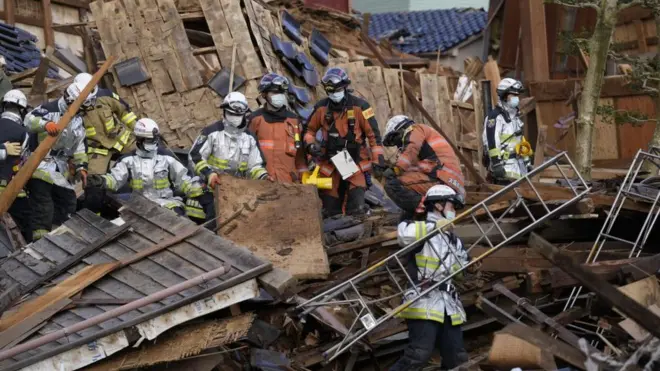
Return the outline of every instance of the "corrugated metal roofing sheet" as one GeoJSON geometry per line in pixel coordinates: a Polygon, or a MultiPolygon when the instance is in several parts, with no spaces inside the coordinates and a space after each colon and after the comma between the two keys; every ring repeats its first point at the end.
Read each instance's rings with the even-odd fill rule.
{"type": "Polygon", "coordinates": [[[405,53],[414,54],[448,50],[472,36],[482,32],[487,22],[487,12],[481,10],[453,8],[455,9],[448,9],[408,12],[382,13],[372,15],[369,24],[369,34],[371,38],[380,39],[389,36],[398,30],[402,30],[405,35],[402,39],[396,39],[392,41],[394,46],[405,53]]]}

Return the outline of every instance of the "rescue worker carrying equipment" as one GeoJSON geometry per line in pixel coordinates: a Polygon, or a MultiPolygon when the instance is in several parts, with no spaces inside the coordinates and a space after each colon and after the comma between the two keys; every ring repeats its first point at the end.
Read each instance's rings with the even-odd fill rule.
{"type": "Polygon", "coordinates": [[[36,135],[32,135],[33,147],[48,135],[59,137],[49,152],[39,165],[28,183],[29,198],[33,227],[33,239],[37,240],[50,231],[53,225],[59,225],[68,219],[70,215],[76,211],[77,201],[73,183],[76,179],[81,181],[85,188],[87,181],[87,170],[88,160],[84,126],[81,113],[83,109],[93,106],[98,89],[95,85],[92,91],[85,99],[80,109],[71,119],[67,127],[60,133],[56,124],[90,81],[90,79],[75,79],[66,89],[62,97],[39,106],[26,115],[23,123],[36,135]]]}
{"type": "Polygon", "coordinates": [[[125,183],[129,184],[133,192],[141,194],[147,198],[165,208],[172,210],[178,214],[195,216],[203,212],[203,206],[191,208],[190,204],[200,204],[199,199],[203,192],[202,186],[199,182],[197,177],[189,177],[187,168],[163,149],[159,148],[160,134],[159,128],[156,122],[148,118],[142,118],[135,123],[134,133],[136,140],[136,150],[120,158],[108,174],[101,175],[89,174],[89,186],[117,192],[125,183]],[[181,198],[174,195],[175,190],[185,194],[187,201],[185,205],[181,198]]]}
{"type": "Polygon", "coordinates": [[[520,178],[528,173],[532,169],[531,148],[523,135],[523,123],[519,115],[519,95],[523,93],[524,89],[521,82],[511,78],[505,78],[497,85],[497,92],[499,99],[498,104],[488,115],[484,124],[483,140],[484,146],[484,164],[489,170],[489,175],[495,183],[504,184],[520,178]]]}
{"type": "MultiPolygon", "coordinates": [[[[225,97],[222,105],[224,118],[204,128],[195,141],[189,155],[189,161],[193,164],[194,172],[205,180],[208,189],[205,197],[212,197],[213,190],[219,183],[219,175],[224,173],[240,177],[254,179],[271,179],[264,165],[263,157],[256,140],[251,134],[245,132],[247,124],[246,116],[249,111],[247,99],[241,92],[231,92],[225,97]]],[[[205,220],[215,219],[215,213],[213,207],[205,208],[205,220]]],[[[213,223],[210,223],[209,228],[213,228],[213,223]]]]}
{"type": "MultiPolygon", "coordinates": [[[[456,367],[469,359],[464,349],[461,326],[466,320],[466,313],[451,279],[421,298],[402,311],[399,316],[406,319],[409,333],[409,342],[402,357],[391,367],[389,371],[418,370],[427,364],[434,349],[438,349],[442,357],[442,369],[450,369],[456,367]]],[[[453,232],[441,232],[410,252],[406,267],[409,275],[421,292],[468,264],[469,257],[460,240],[453,232]]],[[[443,227],[454,219],[456,210],[463,208],[463,202],[453,189],[446,185],[434,185],[428,191],[419,206],[425,220],[416,222],[404,221],[398,225],[397,236],[400,247],[407,246],[422,238],[435,229],[443,227]]],[[[414,288],[410,288],[404,295],[407,302],[417,296],[414,288]]],[[[463,276],[459,274],[454,278],[459,280],[463,276]]]]}
{"type": "MultiPolygon", "coordinates": [[[[129,153],[135,149],[135,139],[132,134],[137,118],[136,114],[131,111],[127,103],[115,93],[107,89],[99,89],[94,106],[84,108],[83,118],[88,146],[89,168],[89,174],[103,175],[108,172],[111,159],[121,154],[129,153]]],[[[85,191],[84,207],[97,213],[101,211],[104,195],[103,191],[97,188],[88,187],[85,191]]],[[[91,79],[91,74],[81,73],[76,78],[91,79]]]]}
{"type": "MultiPolygon", "coordinates": [[[[15,176],[23,162],[29,155],[30,134],[23,124],[28,104],[26,96],[19,90],[9,90],[2,99],[2,113],[0,117],[0,193],[2,193],[11,180],[15,176]]],[[[28,243],[32,241],[32,232],[29,200],[26,191],[21,189],[8,211],[18,226],[24,238],[28,243]]]]}
{"type": "Polygon", "coordinates": [[[301,124],[297,115],[288,109],[286,102],[289,83],[288,78],[272,73],[263,76],[257,88],[266,102],[263,107],[252,113],[249,118],[248,131],[256,137],[259,147],[265,158],[266,169],[274,181],[286,183],[300,183],[301,174],[308,170],[305,154],[301,139],[301,124]]]}
{"type": "Polygon", "coordinates": [[[345,198],[346,202],[345,210],[347,214],[359,214],[365,212],[365,191],[368,184],[364,174],[372,169],[372,163],[378,164],[381,170],[386,166],[378,133],[374,131],[369,121],[374,117],[374,112],[367,102],[347,92],[347,88],[350,84],[350,80],[344,69],[332,67],[323,75],[322,82],[328,96],[317,103],[307,126],[304,139],[308,152],[320,166],[321,176],[332,177],[332,189],[320,191],[324,217],[341,214],[345,198]],[[370,154],[363,151],[365,144],[369,144],[370,154]],[[320,143],[316,138],[320,129],[320,143]]]}
{"type": "Polygon", "coordinates": [[[434,129],[425,125],[417,124],[407,116],[398,115],[391,118],[387,123],[383,142],[385,146],[397,146],[399,154],[395,167],[386,170],[383,175],[386,179],[385,190],[387,194],[404,212],[403,219],[410,219],[423,196],[428,192],[430,188],[438,184],[445,184],[456,192],[459,199],[464,200],[466,191],[464,187],[465,183],[460,166],[460,162],[452,148],[444,137],[434,129]]]}

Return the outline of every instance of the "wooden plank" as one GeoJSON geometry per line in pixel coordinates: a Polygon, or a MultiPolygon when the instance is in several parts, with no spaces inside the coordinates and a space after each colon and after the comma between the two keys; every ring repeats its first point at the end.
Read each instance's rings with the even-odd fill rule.
{"type": "Polygon", "coordinates": [[[380,67],[367,67],[369,82],[372,89],[374,100],[370,103],[374,109],[381,137],[384,134],[386,126],[390,113],[390,105],[389,105],[387,89],[383,74],[383,69],[380,67]]]}
{"type": "MultiPolygon", "coordinates": [[[[399,77],[399,71],[394,69],[385,68],[382,69],[390,108],[389,116],[392,116],[400,114],[404,114],[403,105],[403,93],[399,77]]],[[[394,159],[396,155],[397,151],[396,147],[385,147],[385,157],[388,159],[394,159]]]]}
{"type": "Polygon", "coordinates": [[[221,228],[218,233],[241,246],[245,246],[258,256],[271,262],[273,266],[286,270],[295,278],[326,278],[329,273],[328,259],[322,243],[320,205],[317,201],[316,189],[304,186],[246,180],[227,176],[221,176],[221,186],[222,192],[218,192],[217,214],[220,220],[226,219],[243,206],[244,212],[225,228],[221,228]],[[255,230],[268,230],[270,233],[254,233],[255,230]]]}
{"type": "MultiPolygon", "coordinates": [[[[619,155],[618,147],[618,133],[617,126],[610,117],[609,120],[601,115],[596,116],[593,141],[593,160],[617,159],[619,155]]],[[[601,98],[599,101],[599,106],[609,106],[614,107],[614,98],[601,98]]]]}
{"type": "MultiPolygon", "coordinates": [[[[647,150],[655,129],[656,123],[651,121],[645,122],[634,122],[616,125],[620,139],[619,158],[626,159],[633,158],[639,149],[647,150]]],[[[655,106],[652,98],[648,96],[636,97],[620,97],[615,100],[614,105],[615,109],[624,112],[624,111],[637,112],[645,115],[651,119],[655,119],[655,106]]]]}
{"type": "Polygon", "coordinates": [[[37,68],[29,68],[20,73],[9,76],[10,80],[12,83],[16,83],[21,81],[27,78],[31,77],[35,75],[37,71],[37,68]]]}
{"type": "MultiPolygon", "coordinates": [[[[452,111],[449,87],[448,78],[444,76],[437,76],[438,98],[437,102],[438,106],[438,117],[440,121],[435,122],[440,124],[440,126],[443,132],[443,136],[450,142],[456,142],[458,138],[457,134],[460,129],[457,129],[457,125],[454,121],[452,111]]],[[[432,126],[433,126],[433,123],[428,123],[432,126]]]]}
{"type": "Polygon", "coordinates": [[[52,15],[51,0],[42,0],[43,29],[44,31],[44,42],[46,46],[54,47],[55,40],[54,35],[54,31],[52,27],[52,15]]]}
{"type": "Polygon", "coordinates": [[[16,311],[0,319],[0,331],[5,331],[36,315],[54,305],[61,300],[72,296],[94,282],[98,279],[114,269],[117,264],[109,263],[89,266],[63,281],[51,289],[45,294],[25,303],[16,311]]]}
{"type": "Polygon", "coordinates": [[[167,58],[167,65],[171,76],[174,68],[182,75],[184,86],[177,86],[177,91],[182,92],[196,88],[204,84],[197,69],[190,67],[195,66],[195,60],[192,53],[192,49],[182,22],[173,0],[156,0],[161,15],[164,23],[160,26],[163,36],[174,50],[175,58],[167,58]]]}
{"type": "Polygon", "coordinates": [[[490,81],[491,99],[492,108],[498,103],[497,87],[501,79],[499,69],[497,61],[496,61],[489,57],[488,61],[484,65],[483,71],[486,79],[490,81]]]}
{"type": "Polygon", "coordinates": [[[397,233],[396,231],[392,231],[387,233],[363,239],[342,244],[334,246],[327,248],[327,252],[328,256],[339,254],[362,249],[370,246],[380,244],[380,243],[396,239],[397,233]]]}
{"type": "Polygon", "coordinates": [[[47,75],[49,67],[50,61],[46,56],[42,54],[39,66],[34,76],[32,88],[29,93],[29,97],[38,99],[39,105],[43,99],[42,97],[46,89],[45,79],[47,75]]]}
{"type": "Polygon", "coordinates": [[[4,8],[5,14],[4,18],[7,24],[13,26],[15,23],[15,1],[13,0],[6,0],[4,4],[5,8],[5,10],[4,8]]]}
{"type": "MultiPolygon", "coordinates": [[[[441,109],[446,109],[446,105],[442,105],[440,102],[438,80],[438,76],[435,74],[419,74],[420,83],[420,87],[422,104],[429,114],[433,117],[436,122],[442,123],[446,117],[451,116],[451,105],[449,108],[449,114],[445,113],[441,120],[440,113],[441,109]]],[[[430,126],[429,122],[425,123],[430,126]]]]}
{"type": "Polygon", "coordinates": [[[522,56],[526,81],[544,81],[549,80],[549,70],[547,46],[545,10],[543,0],[519,0],[521,19],[521,25],[522,45],[523,51],[522,56]]]}
{"type": "Polygon", "coordinates": [[[634,23],[638,42],[638,52],[643,53],[645,53],[649,51],[646,40],[646,35],[643,22],[640,20],[636,20],[632,23],[634,23]]]}
{"type": "Polygon", "coordinates": [[[504,6],[501,24],[506,25],[506,27],[501,27],[501,42],[499,54],[497,59],[502,66],[511,69],[515,69],[516,57],[518,46],[519,32],[521,25],[521,15],[519,1],[503,1],[504,6]]]}
{"type": "Polygon", "coordinates": [[[29,317],[25,320],[1,332],[0,333],[0,349],[5,348],[19,338],[24,338],[26,334],[32,333],[36,327],[38,330],[40,324],[47,320],[70,304],[71,300],[68,298],[63,298],[53,303],[36,314],[29,317]]]}
{"type": "Polygon", "coordinates": [[[568,273],[588,289],[595,292],[608,304],[616,308],[648,331],[656,337],[660,337],[660,318],[645,307],[629,297],[607,282],[602,280],[595,274],[586,270],[574,262],[550,243],[535,233],[532,233],[529,240],[529,246],[538,250],[548,259],[552,261],[555,265],[568,273]]]}
{"type": "Polygon", "coordinates": [[[485,178],[487,174],[487,169],[481,164],[482,162],[484,146],[482,132],[483,134],[483,125],[485,121],[485,108],[483,102],[483,91],[481,83],[476,81],[472,81],[473,86],[472,89],[473,95],[474,115],[476,132],[477,152],[477,158],[479,166],[478,169],[481,176],[485,178]]]}

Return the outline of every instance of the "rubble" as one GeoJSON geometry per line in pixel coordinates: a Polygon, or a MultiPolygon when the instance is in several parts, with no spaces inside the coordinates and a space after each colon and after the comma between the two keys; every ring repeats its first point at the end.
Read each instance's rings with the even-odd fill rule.
{"type": "MultiPolygon", "coordinates": [[[[460,78],[436,62],[398,52],[385,42],[373,43],[361,28],[369,19],[322,9],[309,10],[298,1],[212,0],[110,0],[89,4],[96,21],[88,25],[97,32],[106,56],[96,54],[97,60],[129,62],[128,68],[112,70],[114,87],[138,112],[163,123],[166,139],[172,147],[188,148],[201,128],[218,117],[220,97],[214,92],[226,92],[232,79],[254,107],[258,104],[256,81],[266,70],[287,74],[297,87],[297,113],[306,112],[324,92],[315,82],[326,63],[346,67],[356,93],[371,102],[382,132],[390,114],[407,112],[414,120],[439,128],[460,156],[469,183],[465,209],[450,227],[481,263],[481,269],[457,285],[469,320],[462,327],[470,360],[462,369],[590,369],[604,363],[613,369],[657,359],[660,333],[659,239],[660,194],[651,176],[639,170],[660,161],[660,150],[640,151],[627,169],[593,169],[594,180],[587,182],[578,175],[567,152],[554,152],[539,133],[534,172],[506,187],[485,182],[482,161],[481,134],[486,108],[495,103],[500,70],[495,60],[466,59],[465,75],[460,78]]],[[[400,268],[401,259],[414,245],[401,248],[397,240],[398,208],[387,199],[377,179],[366,194],[371,212],[363,217],[346,216],[322,220],[315,187],[243,180],[223,176],[216,196],[217,234],[139,197],[117,200],[119,218],[110,222],[84,209],[39,241],[24,247],[10,223],[1,235],[0,288],[0,370],[73,370],[184,369],[207,370],[277,369],[298,370],[324,369],[385,370],[401,355],[408,338],[406,321],[396,316],[411,302],[402,293],[413,285],[400,268]]],[[[33,98],[55,90],[56,86],[42,86],[51,61],[46,57],[33,98]]],[[[540,101],[531,96],[520,103],[525,114],[535,111],[540,101]]]]}

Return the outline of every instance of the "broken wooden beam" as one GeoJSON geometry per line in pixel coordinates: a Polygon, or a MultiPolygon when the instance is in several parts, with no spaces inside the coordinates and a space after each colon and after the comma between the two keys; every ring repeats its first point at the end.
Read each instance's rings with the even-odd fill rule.
{"type": "MultiPolygon", "coordinates": [[[[610,281],[620,277],[625,277],[629,276],[634,280],[640,280],[653,272],[657,272],[660,268],[660,254],[641,258],[633,258],[614,260],[603,260],[589,264],[582,264],[583,268],[598,276],[600,280],[606,281],[610,281]]],[[[569,274],[557,267],[553,267],[549,272],[550,283],[553,288],[558,288],[579,285],[578,281],[569,274]]],[[[581,261],[586,259],[577,259],[581,261]]]]}
{"type": "Polygon", "coordinates": [[[367,238],[338,245],[327,248],[327,252],[328,256],[330,256],[353,251],[360,250],[364,248],[383,243],[384,242],[393,240],[397,238],[397,232],[395,231],[390,232],[367,238]]]}
{"type": "Polygon", "coordinates": [[[660,318],[648,309],[629,297],[607,282],[602,280],[595,274],[585,269],[563,253],[553,245],[535,233],[532,233],[529,239],[529,246],[538,250],[549,260],[558,267],[565,271],[587,288],[600,296],[605,302],[619,310],[637,323],[656,337],[660,337],[660,318]]]}

